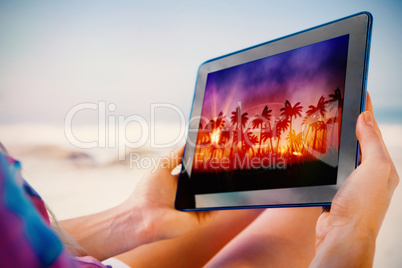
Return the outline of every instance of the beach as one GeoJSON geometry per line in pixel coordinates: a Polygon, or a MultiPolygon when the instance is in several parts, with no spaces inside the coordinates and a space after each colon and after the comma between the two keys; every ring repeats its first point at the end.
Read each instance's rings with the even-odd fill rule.
{"type": "MultiPolygon", "coordinates": [[[[122,161],[118,160],[117,148],[105,148],[81,149],[68,145],[63,139],[64,132],[56,128],[43,130],[39,133],[51,133],[51,139],[41,136],[30,135],[30,138],[22,139],[17,143],[15,139],[22,130],[20,125],[19,127],[0,127],[0,138],[13,156],[22,162],[23,176],[40,194],[59,220],[71,218],[94,213],[117,205],[123,201],[130,195],[138,180],[154,170],[152,164],[140,165],[135,160],[139,156],[143,158],[158,158],[169,151],[165,149],[153,150],[146,146],[136,150],[126,152],[126,160],[122,161]],[[130,154],[136,157],[130,159],[130,154]]],[[[402,257],[398,251],[402,246],[402,211],[400,207],[402,200],[402,187],[398,186],[378,237],[374,265],[374,267],[402,267],[402,257]]],[[[381,125],[383,136],[399,174],[402,174],[402,143],[400,139],[402,135],[402,125],[381,125]]],[[[175,130],[167,127],[159,129],[168,136],[174,136],[175,130]]]]}

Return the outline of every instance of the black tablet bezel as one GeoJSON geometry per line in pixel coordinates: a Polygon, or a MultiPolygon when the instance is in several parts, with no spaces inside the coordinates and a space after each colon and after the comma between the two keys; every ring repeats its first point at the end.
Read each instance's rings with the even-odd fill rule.
{"type": "Polygon", "coordinates": [[[322,25],[259,45],[207,61],[200,66],[195,91],[190,123],[198,126],[208,73],[213,72],[260,59],[348,34],[349,38],[349,46],[345,84],[341,134],[339,149],[339,158],[337,184],[333,185],[243,191],[195,195],[190,191],[189,183],[195,146],[192,142],[197,139],[198,129],[189,128],[188,135],[182,163],[182,172],[180,173],[175,203],[177,209],[186,211],[266,207],[313,206],[330,205],[332,198],[351,172],[356,168],[358,159],[358,144],[355,133],[355,124],[358,116],[365,108],[367,73],[372,20],[371,13],[363,12],[322,25]]]}

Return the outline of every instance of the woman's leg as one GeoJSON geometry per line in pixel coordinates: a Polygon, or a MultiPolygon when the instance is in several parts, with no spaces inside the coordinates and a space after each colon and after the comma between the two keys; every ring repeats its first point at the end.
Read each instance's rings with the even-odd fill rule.
{"type": "Polygon", "coordinates": [[[200,228],[180,237],[173,239],[165,240],[141,246],[129,252],[119,255],[116,258],[133,267],[202,267],[225,245],[255,219],[260,215],[263,210],[242,210],[220,211],[211,221],[207,226],[200,228]]]}
{"type": "Polygon", "coordinates": [[[205,267],[308,267],[315,254],[315,228],[317,220],[321,212],[321,207],[313,208],[292,208],[270,209],[265,210],[259,217],[237,236],[226,245],[205,267]]]}

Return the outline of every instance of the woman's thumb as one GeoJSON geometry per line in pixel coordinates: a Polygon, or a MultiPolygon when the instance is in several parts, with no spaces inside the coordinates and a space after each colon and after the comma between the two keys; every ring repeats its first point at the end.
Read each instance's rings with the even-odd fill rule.
{"type": "Polygon", "coordinates": [[[377,157],[381,158],[386,157],[382,146],[381,139],[377,133],[374,127],[374,119],[373,114],[369,111],[364,111],[359,117],[357,121],[356,130],[357,139],[359,140],[362,154],[362,163],[368,158],[377,158],[377,157]]]}

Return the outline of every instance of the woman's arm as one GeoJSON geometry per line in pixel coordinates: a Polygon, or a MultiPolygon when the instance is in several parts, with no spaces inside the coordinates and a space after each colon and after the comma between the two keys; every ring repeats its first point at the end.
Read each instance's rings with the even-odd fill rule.
{"type": "MultiPolygon", "coordinates": [[[[171,239],[163,240],[145,245],[123,254],[115,257],[132,267],[146,267],[150,268],[169,267],[202,267],[223,247],[240,232],[245,228],[265,210],[261,209],[242,209],[240,210],[228,210],[220,211],[218,215],[204,226],[181,236],[171,239]]],[[[313,245],[314,250],[314,240],[313,245]]]]}
{"type": "Polygon", "coordinates": [[[82,254],[93,256],[100,260],[117,255],[130,250],[141,245],[164,239],[177,237],[197,228],[204,226],[213,218],[215,218],[218,212],[183,212],[179,211],[174,208],[174,201],[177,184],[177,177],[171,174],[172,169],[180,163],[183,149],[176,152],[173,156],[164,158],[161,162],[160,166],[156,172],[140,180],[136,186],[132,194],[125,202],[118,206],[109,210],[92,215],[64,221],[60,222],[61,227],[74,238],[85,251],[82,254]]]}
{"type": "Polygon", "coordinates": [[[139,210],[134,208],[130,209],[123,206],[120,206],[98,213],[91,215],[62,221],[59,223],[62,228],[77,241],[84,251],[79,253],[81,256],[88,255],[95,257],[99,260],[103,260],[131,249],[139,245],[149,242],[146,236],[147,232],[140,215],[139,210]]]}

